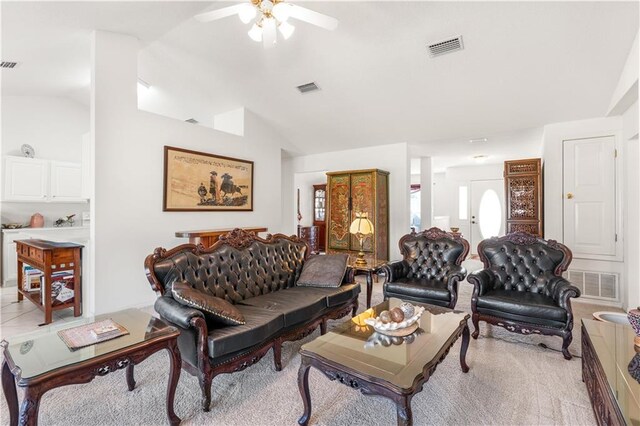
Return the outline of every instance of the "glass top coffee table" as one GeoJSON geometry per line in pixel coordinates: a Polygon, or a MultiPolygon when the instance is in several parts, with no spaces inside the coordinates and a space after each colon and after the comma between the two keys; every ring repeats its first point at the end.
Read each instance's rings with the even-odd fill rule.
{"type": "Polygon", "coordinates": [[[412,303],[426,307],[425,311],[419,321],[419,329],[407,337],[393,337],[381,335],[365,323],[364,319],[377,317],[381,311],[400,306],[401,299],[392,298],[367,310],[300,348],[301,364],[298,374],[298,383],[305,410],[298,423],[307,426],[311,413],[311,400],[308,383],[308,377],[310,366],[320,370],[332,381],[336,380],[367,395],[379,395],[391,399],[397,406],[397,421],[399,425],[412,425],[411,398],[422,389],[423,385],[435,371],[437,365],[442,362],[457,339],[462,336],[460,362],[463,373],[469,371],[465,359],[469,343],[469,329],[466,321],[471,317],[467,313],[431,305],[412,303]]]}
{"type": "Polygon", "coordinates": [[[33,425],[37,424],[39,403],[42,395],[50,389],[71,384],[89,383],[97,376],[103,376],[111,372],[126,368],[126,379],[129,391],[133,390],[135,386],[133,366],[141,362],[152,354],[164,349],[169,352],[170,364],[169,383],[167,389],[166,407],[169,421],[172,425],[179,424],[180,420],[176,415],[173,408],[174,396],[181,369],[181,358],[177,345],[178,329],[151,315],[135,309],[122,311],[83,319],[65,327],[52,327],[13,339],[11,343],[3,340],[0,344],[4,351],[4,359],[2,365],[2,385],[9,410],[10,424],[22,424],[33,425]],[[57,331],[99,321],[110,318],[128,330],[129,334],[72,351],[58,335],[57,331]],[[16,385],[25,389],[24,397],[18,414],[18,403],[16,385]]]}

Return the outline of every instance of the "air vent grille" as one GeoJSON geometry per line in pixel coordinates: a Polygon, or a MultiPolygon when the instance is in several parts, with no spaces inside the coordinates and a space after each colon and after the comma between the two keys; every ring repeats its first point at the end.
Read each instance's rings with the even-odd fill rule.
{"type": "Polygon", "coordinates": [[[319,90],[318,86],[315,82],[312,82],[298,86],[297,85],[297,89],[301,92],[299,93],[306,93],[319,90]]]}
{"type": "Polygon", "coordinates": [[[450,53],[461,50],[463,49],[463,45],[462,36],[457,37],[445,40],[430,44],[428,46],[429,53],[431,57],[435,57],[450,53]]]}
{"type": "Polygon", "coordinates": [[[563,274],[572,284],[580,289],[582,293],[582,297],[612,301],[619,301],[619,292],[618,285],[619,275],[616,273],[588,271],[581,271],[571,269],[563,274]]]}
{"type": "Polygon", "coordinates": [[[15,68],[18,64],[17,62],[3,61],[1,62],[0,63],[0,68],[9,68],[7,69],[15,68]]]}
{"type": "Polygon", "coordinates": [[[199,123],[198,120],[197,120],[193,118],[188,118],[190,119],[185,120],[185,122],[193,124],[197,124],[199,123]]]}

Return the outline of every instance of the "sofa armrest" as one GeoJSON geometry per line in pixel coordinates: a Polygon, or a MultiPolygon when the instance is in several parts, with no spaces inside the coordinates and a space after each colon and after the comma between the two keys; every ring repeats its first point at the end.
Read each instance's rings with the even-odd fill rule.
{"type": "Polygon", "coordinates": [[[204,314],[200,310],[188,307],[181,304],[172,298],[166,296],[162,296],[157,299],[154,305],[155,310],[159,313],[162,318],[174,324],[186,329],[190,328],[192,325],[191,320],[199,317],[204,318],[204,314]]]}
{"type": "Polygon", "coordinates": [[[562,277],[553,277],[547,284],[547,291],[548,293],[560,307],[569,310],[569,300],[572,296],[578,298],[581,294],[580,290],[574,286],[567,280],[562,277]]]}
{"type": "Polygon", "coordinates": [[[391,262],[385,265],[381,268],[385,275],[385,279],[384,283],[393,282],[398,279],[406,277],[409,271],[409,268],[406,262],[404,261],[399,261],[391,262]]]}
{"type": "Polygon", "coordinates": [[[351,284],[355,282],[355,270],[347,265],[347,268],[342,281],[341,285],[344,284],[351,284]]]}
{"type": "Polygon", "coordinates": [[[484,269],[479,271],[474,272],[468,275],[467,280],[470,283],[474,285],[474,295],[481,296],[485,294],[492,287],[493,283],[493,275],[489,270],[484,269]]]}

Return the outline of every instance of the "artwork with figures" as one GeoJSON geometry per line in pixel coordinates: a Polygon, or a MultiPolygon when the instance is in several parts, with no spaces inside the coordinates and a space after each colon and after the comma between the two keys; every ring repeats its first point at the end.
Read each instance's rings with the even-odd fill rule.
{"type": "Polygon", "coordinates": [[[253,162],[244,160],[167,146],[164,146],[164,211],[253,211],[253,162]]]}

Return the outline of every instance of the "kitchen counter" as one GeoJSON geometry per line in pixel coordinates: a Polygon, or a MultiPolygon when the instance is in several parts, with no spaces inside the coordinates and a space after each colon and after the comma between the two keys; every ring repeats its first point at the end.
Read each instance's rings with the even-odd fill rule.
{"type": "Polygon", "coordinates": [[[33,228],[29,227],[13,229],[2,229],[2,233],[8,233],[31,232],[39,232],[43,231],[47,232],[50,231],[73,230],[89,230],[89,226],[74,226],[70,227],[66,226],[64,227],[49,227],[33,228]]]}

